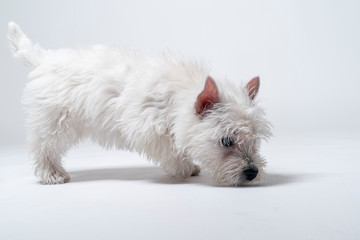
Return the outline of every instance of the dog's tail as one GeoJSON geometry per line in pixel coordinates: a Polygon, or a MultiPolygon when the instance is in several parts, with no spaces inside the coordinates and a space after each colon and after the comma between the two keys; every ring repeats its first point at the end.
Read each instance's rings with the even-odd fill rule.
{"type": "Polygon", "coordinates": [[[44,54],[44,50],[38,45],[31,42],[16,23],[12,22],[9,22],[8,27],[8,37],[11,43],[10,47],[12,51],[14,57],[20,60],[29,66],[35,67],[39,65],[41,60],[42,59],[44,54]]]}

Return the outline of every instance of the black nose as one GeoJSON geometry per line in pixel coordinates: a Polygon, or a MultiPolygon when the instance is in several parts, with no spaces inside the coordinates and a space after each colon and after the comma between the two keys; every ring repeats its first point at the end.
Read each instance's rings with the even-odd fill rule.
{"type": "Polygon", "coordinates": [[[258,169],[255,167],[250,167],[252,168],[247,168],[243,171],[247,180],[250,181],[256,178],[256,177],[258,173],[258,169]]]}

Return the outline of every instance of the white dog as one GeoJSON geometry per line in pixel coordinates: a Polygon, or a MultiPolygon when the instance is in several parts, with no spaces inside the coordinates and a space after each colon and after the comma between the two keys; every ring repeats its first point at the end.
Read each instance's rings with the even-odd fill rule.
{"type": "Polygon", "coordinates": [[[167,173],[180,179],[184,179],[199,174],[200,169],[194,162],[213,175],[215,182],[222,185],[238,185],[259,180],[263,175],[264,160],[259,154],[260,140],[270,136],[270,124],[264,117],[264,112],[257,104],[255,97],[259,89],[259,78],[255,77],[244,86],[237,86],[229,82],[217,82],[197,63],[184,61],[167,56],[157,58],[118,48],[99,45],[83,50],[62,49],[58,50],[45,50],[30,41],[16,24],[12,22],[9,25],[9,36],[14,57],[34,68],[29,76],[30,80],[24,91],[23,103],[28,111],[28,145],[35,162],[35,173],[43,184],[66,183],[70,178],[62,166],[61,159],[72,146],[89,137],[106,148],[113,147],[138,152],[161,166],[167,173]]]}

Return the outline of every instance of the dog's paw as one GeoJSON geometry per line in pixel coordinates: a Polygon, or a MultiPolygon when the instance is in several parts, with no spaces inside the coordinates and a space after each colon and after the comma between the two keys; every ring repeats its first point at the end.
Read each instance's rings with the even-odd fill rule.
{"type": "Polygon", "coordinates": [[[41,177],[40,178],[40,183],[43,184],[49,185],[56,184],[63,184],[70,181],[70,176],[66,173],[52,172],[54,173],[49,174],[45,174],[41,177]]]}
{"type": "Polygon", "coordinates": [[[201,171],[199,166],[198,165],[194,165],[194,168],[192,173],[191,176],[198,176],[201,171]]]}

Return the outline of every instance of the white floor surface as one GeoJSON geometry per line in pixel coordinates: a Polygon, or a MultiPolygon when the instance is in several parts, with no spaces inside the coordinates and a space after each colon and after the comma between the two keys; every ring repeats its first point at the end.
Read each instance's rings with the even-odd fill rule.
{"type": "Polygon", "coordinates": [[[122,151],[106,151],[94,145],[84,144],[70,152],[65,159],[65,166],[72,178],[71,182],[63,185],[40,185],[32,175],[32,166],[24,148],[0,148],[0,240],[35,239],[87,239],[227,239],[302,239],[360,239],[360,173],[360,140],[355,137],[345,137],[336,139],[303,137],[281,138],[274,137],[270,142],[263,145],[263,153],[268,160],[267,177],[262,183],[248,187],[217,187],[213,185],[210,176],[205,173],[180,183],[169,177],[159,168],[135,154],[122,151]]]}

